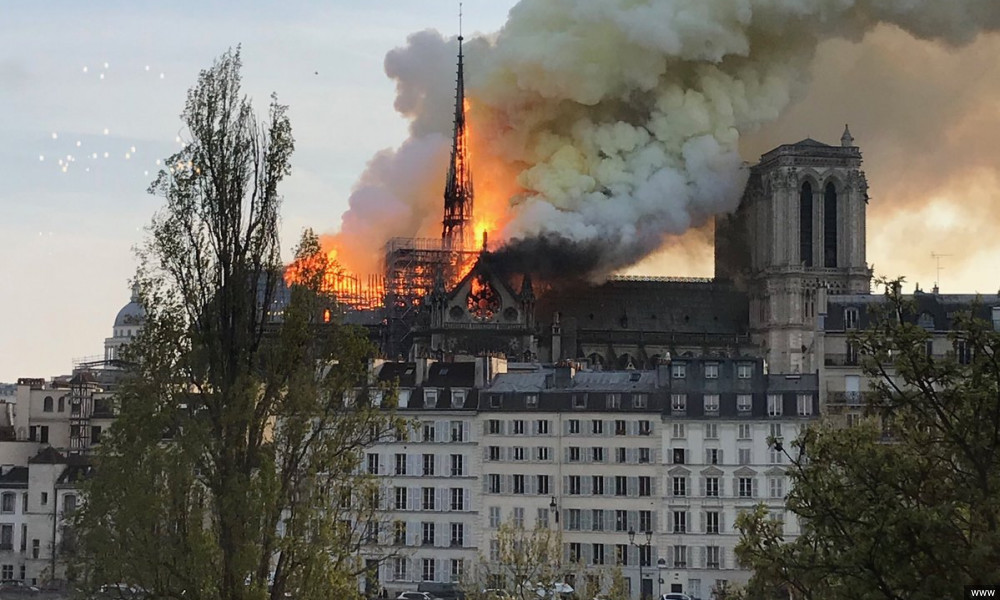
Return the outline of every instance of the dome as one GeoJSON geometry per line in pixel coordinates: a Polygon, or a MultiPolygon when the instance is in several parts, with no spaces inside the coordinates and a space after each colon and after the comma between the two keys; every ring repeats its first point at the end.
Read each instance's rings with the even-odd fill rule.
{"type": "Polygon", "coordinates": [[[139,300],[137,286],[133,286],[130,302],[123,307],[117,314],[114,324],[115,327],[124,326],[138,326],[144,323],[146,315],[145,311],[139,300]]]}

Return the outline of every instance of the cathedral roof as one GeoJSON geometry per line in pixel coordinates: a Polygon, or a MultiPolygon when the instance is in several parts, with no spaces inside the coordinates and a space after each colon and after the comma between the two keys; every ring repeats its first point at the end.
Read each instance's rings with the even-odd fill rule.
{"type": "Polygon", "coordinates": [[[137,286],[133,286],[132,295],[129,303],[124,306],[117,314],[114,324],[114,327],[130,325],[140,325],[145,322],[146,312],[139,299],[137,286]]]}

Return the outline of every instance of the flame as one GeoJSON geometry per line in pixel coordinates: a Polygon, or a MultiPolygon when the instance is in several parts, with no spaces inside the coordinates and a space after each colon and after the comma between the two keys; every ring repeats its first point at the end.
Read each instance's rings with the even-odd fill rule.
{"type": "MultiPolygon", "coordinates": [[[[289,265],[284,272],[286,285],[304,284],[319,276],[319,290],[335,297],[338,302],[346,307],[358,310],[370,310],[381,306],[385,293],[383,277],[376,275],[369,276],[366,280],[360,278],[342,266],[337,260],[338,248],[330,247],[328,241],[320,254],[298,259],[289,265]]],[[[323,315],[324,322],[328,322],[330,317],[328,309],[323,315]]]]}

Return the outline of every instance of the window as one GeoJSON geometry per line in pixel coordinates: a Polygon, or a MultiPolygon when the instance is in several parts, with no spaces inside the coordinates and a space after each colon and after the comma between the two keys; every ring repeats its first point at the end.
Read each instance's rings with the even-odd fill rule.
{"type": "Polygon", "coordinates": [[[616,448],[615,454],[617,463],[627,463],[627,451],[625,447],[616,448]]]}
{"type": "Polygon", "coordinates": [[[536,488],[537,494],[542,495],[546,495],[550,494],[550,475],[536,475],[536,488]]]}
{"type": "Polygon", "coordinates": [[[683,534],[687,532],[687,511],[673,511],[673,533],[679,534],[683,534]]]}
{"type": "Polygon", "coordinates": [[[606,407],[609,409],[621,409],[621,398],[620,394],[616,393],[609,393],[606,398],[606,407]]]}
{"type": "Polygon", "coordinates": [[[578,475],[570,475],[569,478],[569,487],[568,494],[573,495],[581,495],[581,477],[578,475]]]}
{"type": "Polygon", "coordinates": [[[627,476],[615,476],[615,496],[627,496],[627,476]]]}
{"type": "Polygon", "coordinates": [[[451,431],[451,442],[461,442],[465,441],[465,432],[464,423],[461,421],[451,421],[450,427],[451,431]]]}
{"type": "Polygon", "coordinates": [[[406,454],[401,453],[397,453],[395,456],[395,475],[407,475],[407,458],[406,454]]]}
{"type": "Polygon", "coordinates": [[[627,424],[625,420],[615,420],[615,435],[627,435],[627,424]]]}
{"type": "Polygon", "coordinates": [[[423,469],[422,471],[424,476],[433,476],[435,471],[434,464],[434,454],[423,454],[422,460],[423,464],[423,469]]]}
{"type": "Polygon", "coordinates": [[[770,437],[781,440],[782,436],[782,428],[781,423],[771,423],[769,427],[770,437]]]}
{"type": "Polygon", "coordinates": [[[523,420],[514,420],[512,423],[513,427],[511,432],[515,435],[523,435],[525,432],[525,424],[523,420]]]}
{"type": "Polygon", "coordinates": [[[799,394],[797,397],[797,411],[799,416],[811,416],[813,413],[813,400],[811,394],[799,394]]]}
{"type": "Polygon", "coordinates": [[[491,446],[488,448],[489,456],[489,461],[501,461],[501,448],[498,446],[491,446]]]}
{"type": "Polygon", "coordinates": [[[592,434],[599,435],[603,434],[604,429],[603,425],[603,421],[598,419],[590,421],[592,422],[592,434]]]}
{"type": "Polygon", "coordinates": [[[425,408],[435,408],[437,403],[438,397],[438,390],[435,388],[428,388],[424,390],[424,404],[425,408]]]}
{"type": "Polygon", "coordinates": [[[540,507],[537,509],[536,524],[536,528],[548,528],[549,524],[549,509],[545,507],[540,507]]]}
{"type": "Polygon", "coordinates": [[[686,410],[686,404],[687,398],[686,394],[671,394],[671,409],[673,413],[684,413],[686,410]]]}
{"type": "Polygon", "coordinates": [[[604,510],[599,509],[592,510],[591,520],[592,530],[595,531],[604,531],[604,510]]]}
{"type": "Polygon", "coordinates": [[[422,510],[435,510],[435,500],[436,492],[435,488],[425,487],[422,490],[422,510]]]}
{"type": "Polygon", "coordinates": [[[673,460],[673,464],[685,464],[685,449],[681,448],[673,448],[672,451],[673,460]]]}
{"type": "Polygon", "coordinates": [[[426,559],[422,559],[422,581],[435,581],[435,567],[436,559],[426,559]]]}
{"type": "Polygon", "coordinates": [[[740,477],[738,480],[738,494],[740,498],[749,498],[753,497],[753,479],[749,477],[740,477]]]}
{"type": "Polygon", "coordinates": [[[706,449],[706,464],[710,464],[715,465],[722,464],[722,450],[715,448],[706,449]]]}
{"type": "Polygon", "coordinates": [[[737,379],[751,379],[753,372],[753,363],[737,363],[737,379]]]}
{"type": "Polygon", "coordinates": [[[746,440],[747,439],[751,439],[751,424],[742,423],[738,425],[738,439],[746,440]]]}
{"type": "Polygon", "coordinates": [[[489,493],[497,494],[501,494],[501,476],[498,474],[489,474],[488,479],[489,486],[488,484],[489,493]]]}
{"type": "Polygon", "coordinates": [[[605,458],[605,452],[604,454],[605,449],[602,447],[592,447],[592,462],[604,462],[605,458]]]}
{"type": "Polygon", "coordinates": [[[675,379],[682,379],[686,378],[686,363],[673,363],[671,366],[671,377],[675,379]]]}
{"type": "Polygon", "coordinates": [[[682,545],[676,545],[672,547],[674,559],[674,567],[679,568],[685,568],[687,565],[687,547],[682,545]]]}
{"type": "Polygon", "coordinates": [[[633,408],[638,409],[643,409],[647,408],[648,404],[648,394],[637,394],[632,394],[632,402],[633,408]]]}
{"type": "Polygon", "coordinates": [[[572,562],[580,562],[582,555],[582,544],[575,542],[569,543],[569,560],[572,562]]]}
{"type": "Polygon", "coordinates": [[[450,456],[451,462],[451,477],[459,477],[464,475],[464,459],[463,455],[459,454],[453,454],[450,456]]]}
{"type": "Polygon", "coordinates": [[[638,462],[642,464],[646,464],[650,463],[650,448],[639,448],[639,457],[638,462]]]}
{"type": "Polygon", "coordinates": [[[857,328],[859,319],[858,318],[859,313],[857,308],[853,307],[849,307],[844,309],[844,319],[845,329],[853,329],[857,328]]]}
{"type": "Polygon", "coordinates": [[[622,532],[627,531],[628,527],[627,511],[623,510],[615,510],[615,531],[622,532]]]}
{"type": "Polygon", "coordinates": [[[672,483],[673,495],[681,497],[687,495],[687,477],[672,477],[672,483]]]}
{"type": "Polygon", "coordinates": [[[768,416],[781,416],[783,412],[782,408],[783,399],[781,394],[769,394],[767,398],[768,408],[768,416]]]}
{"type": "Polygon", "coordinates": [[[574,446],[569,448],[569,462],[579,462],[581,459],[580,447],[574,446]]]}
{"type": "Polygon", "coordinates": [[[536,433],[539,435],[549,435],[549,420],[537,420],[536,423],[536,433]]]}
{"type": "Polygon", "coordinates": [[[718,425],[715,423],[707,423],[705,426],[705,439],[718,439],[718,425]]]}
{"type": "Polygon", "coordinates": [[[615,544],[615,559],[617,564],[623,566],[628,566],[628,550],[629,546],[624,544],[615,544]]]}
{"type": "Polygon", "coordinates": [[[550,447],[536,447],[536,457],[538,461],[550,461],[550,447]]]}
{"type": "Polygon", "coordinates": [[[367,459],[368,473],[376,475],[379,474],[379,455],[376,453],[367,453],[367,459]]]}
{"type": "Polygon", "coordinates": [[[538,404],[538,398],[539,400],[538,394],[525,394],[525,402],[526,408],[537,408],[538,404]]]}
{"type": "Polygon", "coordinates": [[[739,448],[738,451],[738,464],[743,465],[747,465],[751,464],[751,448],[739,448]]]}
{"type": "Polygon", "coordinates": [[[513,474],[513,494],[525,494],[525,474],[513,474]]]}
{"type": "Polygon", "coordinates": [[[37,539],[32,539],[32,558],[36,559],[39,558],[40,550],[40,540],[36,538],[37,539]]]}
{"type": "Polygon", "coordinates": [[[48,501],[48,493],[46,492],[41,492],[40,501],[41,506],[46,506],[48,501]]]}
{"type": "Polygon", "coordinates": [[[652,423],[648,420],[639,420],[638,423],[638,431],[639,435],[647,435],[647,436],[652,434],[652,423]]]}
{"type": "Polygon", "coordinates": [[[845,361],[847,365],[857,365],[859,361],[859,351],[858,342],[848,341],[846,347],[846,352],[845,361]]]}
{"type": "Polygon", "coordinates": [[[58,400],[58,412],[64,412],[65,410],[65,396],[60,396],[58,400]]]}
{"type": "Polygon", "coordinates": [[[451,582],[461,582],[464,576],[464,559],[451,559],[451,582]]]}
{"type": "Polygon", "coordinates": [[[720,397],[718,394],[706,394],[704,397],[704,408],[705,414],[712,415],[717,415],[719,411],[720,397]]]}
{"type": "Polygon", "coordinates": [[[673,423],[673,438],[686,438],[686,428],[684,423],[673,423]]]}
{"type": "Polygon", "coordinates": [[[652,562],[651,559],[652,552],[651,551],[651,546],[647,545],[639,546],[639,558],[640,566],[650,566],[652,562]]]}
{"type": "Polygon", "coordinates": [[[581,516],[580,509],[570,509],[567,511],[568,515],[567,529],[573,531],[580,530],[581,516]]]}
{"type": "Polygon", "coordinates": [[[421,542],[424,545],[433,545],[435,540],[435,524],[432,522],[421,522],[422,535],[421,542]]]}
{"type": "Polygon", "coordinates": [[[646,510],[640,510],[639,513],[639,530],[644,532],[653,530],[652,523],[652,511],[646,510]]]}
{"type": "MultiPolygon", "coordinates": [[[[500,549],[499,540],[495,539],[491,539],[489,545],[489,550],[490,560],[495,562],[500,560],[500,549]]],[[[502,585],[502,578],[500,583],[496,585],[502,585]]],[[[493,577],[503,577],[502,576],[490,576],[493,577]]]]}
{"type": "Polygon", "coordinates": [[[490,528],[499,528],[501,520],[501,516],[500,507],[496,506],[491,506],[488,511],[489,515],[489,524],[490,528]]]}
{"type": "Polygon", "coordinates": [[[717,511],[707,511],[705,514],[705,533],[710,534],[720,534],[720,513],[717,511]]]}
{"type": "MultiPolygon", "coordinates": [[[[0,576],[4,581],[8,580],[12,580],[14,576],[14,564],[4,564],[0,570],[0,576]]],[[[8,546],[3,546],[6,548],[8,546]]]]}
{"type": "Polygon", "coordinates": [[[451,502],[450,507],[452,511],[461,511],[465,510],[464,495],[464,490],[461,488],[451,488],[450,495],[451,493],[451,502]]]}
{"type": "Polygon", "coordinates": [[[574,394],[572,397],[572,405],[574,409],[585,409],[587,405],[587,398],[585,394],[574,394]]]}
{"type": "Polygon", "coordinates": [[[706,568],[716,569],[720,568],[720,546],[706,546],[706,568]]]}
{"type": "Polygon", "coordinates": [[[705,489],[705,493],[706,497],[719,497],[720,481],[718,477],[707,477],[705,481],[706,486],[705,489]]]}
{"type": "Polygon", "coordinates": [[[604,476],[596,475],[592,477],[592,481],[591,490],[593,495],[605,495],[605,483],[604,476]]]}
{"type": "Polygon", "coordinates": [[[570,419],[569,422],[569,434],[580,434],[580,421],[577,419],[570,419]]]}
{"type": "Polygon", "coordinates": [[[436,441],[436,428],[434,422],[423,422],[423,442],[432,442],[436,441]]]}
{"type": "Polygon", "coordinates": [[[403,581],[407,579],[407,571],[408,559],[404,557],[395,557],[393,565],[393,578],[397,581],[403,581]]]}
{"type": "Polygon", "coordinates": [[[452,408],[463,408],[466,400],[467,394],[467,390],[463,389],[452,389],[452,408]]]}
{"type": "Polygon", "coordinates": [[[46,396],[43,401],[43,412],[53,412],[53,398],[50,396],[46,396]]]}
{"type": "Polygon", "coordinates": [[[651,477],[647,476],[641,476],[638,478],[639,490],[639,496],[651,496],[651,477]]]}
{"type": "Polygon", "coordinates": [[[969,343],[965,340],[957,340],[955,343],[956,360],[962,365],[969,365],[972,361],[972,352],[969,343]]]}
{"type": "Polygon", "coordinates": [[[0,503],[0,512],[5,513],[14,513],[16,505],[16,495],[12,492],[4,492],[2,495],[2,503],[0,503]]]}
{"type": "Polygon", "coordinates": [[[406,541],[407,525],[405,521],[393,521],[393,543],[397,545],[405,545],[406,541]]]}
{"type": "Polygon", "coordinates": [[[450,527],[451,533],[450,546],[455,546],[459,547],[464,546],[464,525],[461,523],[451,523],[450,527]]]}
{"type": "Polygon", "coordinates": [[[497,409],[502,408],[502,394],[491,394],[489,398],[490,408],[497,409]]]}
{"type": "Polygon", "coordinates": [[[63,498],[63,507],[64,515],[69,515],[73,513],[76,509],[77,503],[77,496],[74,494],[66,494],[63,498]]]}
{"type": "Polygon", "coordinates": [[[752,410],[752,394],[737,394],[736,399],[737,411],[741,414],[749,414],[752,410]]]}
{"type": "Polygon", "coordinates": [[[784,498],[784,478],[782,477],[768,477],[769,489],[769,494],[770,498],[784,498]]]}
{"type": "Polygon", "coordinates": [[[0,550],[7,550],[5,551],[13,550],[13,525],[9,524],[0,525],[0,550]]]}
{"type": "Polygon", "coordinates": [[[494,435],[501,435],[503,432],[502,421],[498,419],[490,419],[488,422],[488,430],[489,434],[494,435]]]}
{"type": "Polygon", "coordinates": [[[592,563],[595,565],[603,565],[605,560],[604,549],[604,544],[592,544],[592,563]]]}
{"type": "Polygon", "coordinates": [[[704,373],[706,379],[717,379],[719,376],[719,363],[706,363],[704,367],[704,373]]]}

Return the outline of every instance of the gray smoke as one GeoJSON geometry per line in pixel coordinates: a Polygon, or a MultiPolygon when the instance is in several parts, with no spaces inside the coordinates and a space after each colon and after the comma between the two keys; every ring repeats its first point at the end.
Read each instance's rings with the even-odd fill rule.
{"type": "MultiPolygon", "coordinates": [[[[531,257],[539,247],[560,248],[560,263],[578,265],[593,277],[628,265],[661,246],[664,238],[704,224],[712,215],[734,210],[747,177],[737,150],[740,135],[774,119],[803,91],[816,44],[828,37],[859,39],[878,23],[891,23],[920,38],[950,44],[968,43],[979,33],[1000,27],[1000,3],[991,0],[589,0],[521,0],[497,35],[468,43],[467,87],[472,100],[471,121],[481,139],[472,166],[502,164],[516,176],[517,192],[500,199],[504,212],[501,238],[511,243],[511,256],[531,257]]],[[[340,234],[340,243],[372,245],[383,231],[399,235],[433,235],[439,217],[445,164],[415,173],[403,151],[379,156],[377,177],[369,170],[354,194],[340,234]],[[373,199],[393,205],[419,206],[401,228],[399,217],[372,205],[373,199]],[[434,189],[431,199],[400,198],[398,191],[434,189]],[[426,219],[417,218],[422,210],[430,211],[426,219]]],[[[423,31],[386,57],[386,72],[397,81],[397,109],[412,120],[410,149],[422,139],[439,139],[450,134],[455,44],[437,34],[423,31]]]]}

